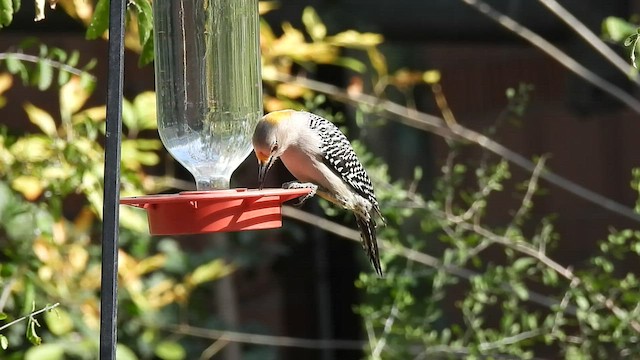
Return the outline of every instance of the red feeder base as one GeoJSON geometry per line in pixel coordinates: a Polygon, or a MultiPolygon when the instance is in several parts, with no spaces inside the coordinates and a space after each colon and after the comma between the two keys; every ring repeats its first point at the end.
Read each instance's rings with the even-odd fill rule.
{"type": "Polygon", "coordinates": [[[282,226],[281,203],[308,194],[310,189],[269,189],[263,190],[231,189],[229,190],[199,191],[183,192],[176,194],[140,196],[120,199],[120,203],[145,209],[148,217],[150,233],[154,235],[187,234],[214,232],[225,232],[277,228],[282,226]]]}

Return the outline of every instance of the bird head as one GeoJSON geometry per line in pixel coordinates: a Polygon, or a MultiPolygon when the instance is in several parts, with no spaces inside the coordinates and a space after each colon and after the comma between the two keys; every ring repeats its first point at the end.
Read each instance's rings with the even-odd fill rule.
{"type": "Polygon", "coordinates": [[[284,152],[288,145],[287,140],[288,138],[285,123],[294,115],[295,111],[291,110],[282,110],[269,113],[262,117],[256,126],[252,140],[253,147],[258,161],[259,169],[258,177],[259,189],[263,188],[265,178],[272,165],[284,152]]]}

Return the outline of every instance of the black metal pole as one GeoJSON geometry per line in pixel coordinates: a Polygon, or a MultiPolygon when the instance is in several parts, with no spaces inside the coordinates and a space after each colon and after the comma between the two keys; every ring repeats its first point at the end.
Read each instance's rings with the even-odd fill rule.
{"type": "Polygon", "coordinates": [[[106,124],[103,213],[102,244],[100,338],[100,360],[115,360],[117,337],[117,281],[120,180],[122,113],[124,65],[124,30],[125,0],[110,0],[108,56],[108,73],[106,107],[107,111],[106,124]]]}

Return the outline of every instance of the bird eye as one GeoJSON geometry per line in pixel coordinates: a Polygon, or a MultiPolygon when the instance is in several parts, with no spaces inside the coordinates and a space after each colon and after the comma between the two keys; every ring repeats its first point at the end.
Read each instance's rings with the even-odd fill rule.
{"type": "Polygon", "coordinates": [[[276,143],[272,146],[271,151],[273,153],[278,150],[279,145],[276,143]]]}

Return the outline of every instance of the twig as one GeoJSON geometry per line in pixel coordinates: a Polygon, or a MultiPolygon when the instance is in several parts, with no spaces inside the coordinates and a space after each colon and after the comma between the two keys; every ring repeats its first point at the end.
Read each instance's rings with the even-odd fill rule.
{"type": "Polygon", "coordinates": [[[56,303],[52,305],[49,305],[39,310],[33,312],[27,315],[14,320],[2,326],[0,326],[0,331],[1,331],[19,322],[23,321],[27,319],[35,316],[46,311],[52,310],[60,305],[60,303],[56,303]]]}
{"type": "Polygon", "coordinates": [[[230,331],[201,328],[183,324],[179,325],[175,325],[161,326],[160,329],[179,334],[208,339],[216,339],[222,341],[281,347],[293,347],[313,349],[323,349],[328,348],[332,349],[361,350],[364,344],[362,341],[354,340],[342,340],[310,339],[281,336],[276,336],[230,331]]]}
{"type": "Polygon", "coordinates": [[[636,85],[640,84],[640,79],[636,76],[630,77],[633,71],[633,67],[628,63],[618,54],[613,50],[601,39],[570,12],[564,8],[561,4],[554,0],[538,0],[552,12],[561,20],[565,22],[572,30],[580,36],[590,45],[626,76],[631,78],[636,85]]]}
{"type": "Polygon", "coordinates": [[[94,81],[96,80],[96,77],[85,71],[71,66],[58,61],[33,55],[30,55],[18,52],[4,52],[0,54],[0,60],[6,60],[12,58],[20,60],[34,63],[43,62],[51,66],[60,70],[65,71],[74,75],[80,76],[84,74],[94,81]]]}
{"type": "Polygon", "coordinates": [[[461,0],[464,2],[525,40],[544,52],[570,71],[622,102],[635,112],[640,114],[640,102],[631,95],[588,69],[555,46],[534,32],[530,30],[506,15],[498,11],[483,1],[477,0],[461,0]]]}
{"type": "MultiPolygon", "coordinates": [[[[498,235],[483,227],[476,223],[472,224],[465,222],[460,222],[458,226],[482,236],[494,242],[531,257],[539,261],[572,283],[576,281],[576,286],[582,284],[586,286],[588,291],[594,291],[585,284],[579,277],[575,275],[571,269],[563,266],[547,256],[547,255],[537,250],[527,243],[522,241],[513,241],[506,237],[498,235]]],[[[616,305],[613,299],[609,298],[598,292],[592,292],[594,299],[611,311],[612,314],[622,321],[626,321],[626,311],[616,305]]],[[[640,323],[636,320],[629,320],[628,322],[633,330],[640,334],[640,323]]],[[[441,213],[440,215],[449,221],[453,220],[448,218],[446,214],[441,213]]]]}
{"type": "Polygon", "coordinates": [[[542,329],[536,329],[527,331],[492,342],[484,342],[479,345],[479,349],[482,351],[492,350],[506,345],[510,345],[532,338],[536,337],[542,334],[542,329]]]}
{"type": "MultiPolygon", "coordinates": [[[[301,77],[296,77],[281,73],[274,75],[266,80],[291,83],[325,94],[339,101],[369,106],[381,112],[393,115],[390,119],[417,129],[430,132],[448,139],[468,141],[488,150],[517,166],[530,172],[534,171],[536,167],[535,163],[489,138],[475,131],[466,128],[458,124],[446,125],[443,120],[435,116],[409,109],[399,104],[362,93],[351,95],[336,86],[301,77]]],[[[543,170],[539,176],[550,183],[591,203],[634,221],[640,223],[640,215],[636,214],[631,208],[605,197],[548,170],[543,170]]]]}
{"type": "MultiPolygon", "coordinates": [[[[445,265],[438,259],[432,256],[403,246],[398,244],[394,244],[388,240],[379,238],[379,246],[387,251],[391,251],[410,260],[448,273],[467,280],[479,275],[479,273],[460,267],[452,265],[445,265]]],[[[350,240],[360,242],[360,237],[359,232],[340,224],[328,220],[322,217],[285,205],[282,209],[283,216],[289,217],[308,224],[314,225],[328,232],[350,240]]],[[[530,291],[528,300],[534,303],[550,308],[558,305],[559,301],[550,297],[531,291],[530,291]]],[[[568,307],[565,312],[571,315],[576,315],[576,307],[568,307]]],[[[502,285],[503,290],[512,291],[511,287],[507,284],[502,285]]]]}
{"type": "Polygon", "coordinates": [[[200,360],[207,360],[211,359],[229,343],[229,341],[227,340],[223,340],[217,339],[219,340],[216,340],[208,347],[202,352],[200,356],[200,360]]]}

